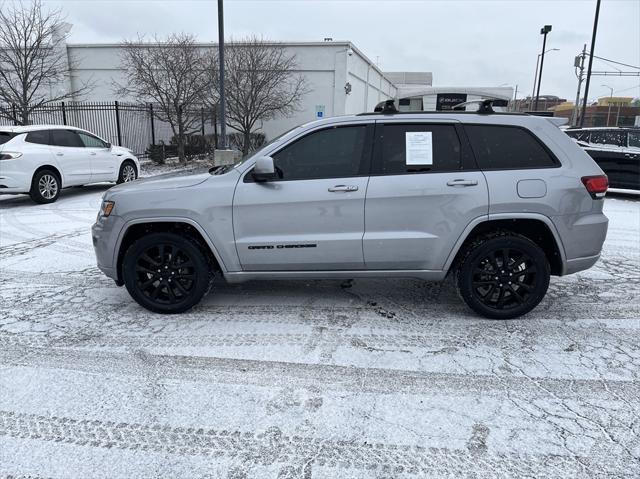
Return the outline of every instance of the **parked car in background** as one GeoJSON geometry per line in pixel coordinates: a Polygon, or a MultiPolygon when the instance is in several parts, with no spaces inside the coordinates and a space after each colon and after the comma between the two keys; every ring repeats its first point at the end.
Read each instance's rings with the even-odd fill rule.
{"type": "Polygon", "coordinates": [[[101,182],[113,182],[122,183],[135,180],[139,173],[139,161],[128,148],[114,146],[90,132],[69,126],[33,125],[29,126],[0,127],[0,194],[28,193],[36,203],[50,203],[56,201],[62,188],[101,182]]]}
{"type": "Polygon", "coordinates": [[[293,129],[234,167],[229,166],[198,175],[143,180],[136,185],[119,185],[106,192],[92,235],[99,268],[119,285],[125,285],[133,298],[146,309],[162,313],[180,313],[194,306],[211,287],[213,276],[222,275],[229,282],[252,280],[390,277],[412,277],[439,282],[452,272],[461,296],[471,309],[488,318],[506,319],[523,315],[535,307],[545,295],[551,275],[566,275],[589,268],[598,260],[609,223],[602,211],[608,181],[599,166],[549,119],[521,114],[501,114],[485,108],[484,112],[383,113],[328,118],[293,129]]]}
{"type": "Polygon", "coordinates": [[[608,176],[610,187],[626,189],[640,189],[640,128],[632,127],[602,128],[598,127],[592,128],[575,128],[564,130],[572,138],[593,158],[608,176]]]}

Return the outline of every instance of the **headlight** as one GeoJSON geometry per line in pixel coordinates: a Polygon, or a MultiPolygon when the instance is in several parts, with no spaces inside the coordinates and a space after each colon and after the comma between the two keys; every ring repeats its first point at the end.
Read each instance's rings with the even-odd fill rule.
{"type": "Polygon", "coordinates": [[[22,153],[18,152],[12,152],[6,151],[0,153],[0,160],[7,160],[16,159],[22,156],[22,153]]]}
{"type": "Polygon", "coordinates": [[[111,213],[115,205],[116,204],[112,201],[103,201],[101,207],[100,211],[99,216],[106,217],[110,216],[111,213]]]}

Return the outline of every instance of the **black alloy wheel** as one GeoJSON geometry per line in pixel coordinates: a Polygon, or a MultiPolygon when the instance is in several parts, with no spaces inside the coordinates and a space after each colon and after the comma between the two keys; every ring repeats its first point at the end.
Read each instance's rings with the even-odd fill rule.
{"type": "Polygon", "coordinates": [[[196,242],[172,233],[153,233],[138,240],[128,249],[125,255],[123,269],[125,284],[132,297],[142,306],[152,311],[162,313],[179,313],[187,310],[196,304],[209,289],[211,276],[207,259],[196,242]]]}
{"type": "Polygon", "coordinates": [[[548,287],[550,274],[548,262],[544,253],[538,246],[527,238],[517,235],[506,235],[502,234],[473,244],[464,258],[458,271],[458,287],[461,295],[465,301],[473,310],[486,317],[494,319],[508,319],[518,317],[532,310],[543,298],[548,287]]]}

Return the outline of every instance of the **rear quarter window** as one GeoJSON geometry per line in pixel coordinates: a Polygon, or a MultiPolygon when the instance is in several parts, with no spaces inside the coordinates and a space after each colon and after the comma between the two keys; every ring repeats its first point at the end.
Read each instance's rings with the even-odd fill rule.
{"type": "Polygon", "coordinates": [[[29,143],[42,144],[46,145],[50,143],[49,140],[50,139],[48,130],[40,130],[36,131],[32,131],[27,134],[24,140],[29,143]]]}
{"type": "Polygon", "coordinates": [[[479,167],[486,170],[505,169],[517,169],[546,168],[560,166],[547,149],[532,133],[521,127],[501,125],[464,125],[465,130],[468,136],[479,167]]]}
{"type": "Polygon", "coordinates": [[[10,132],[4,132],[0,131],[0,145],[1,145],[8,142],[10,140],[16,135],[10,132]]]}

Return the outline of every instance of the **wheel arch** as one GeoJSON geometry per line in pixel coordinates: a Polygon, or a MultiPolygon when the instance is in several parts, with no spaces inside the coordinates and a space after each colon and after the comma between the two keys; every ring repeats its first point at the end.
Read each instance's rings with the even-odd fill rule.
{"type": "Polygon", "coordinates": [[[227,272],[221,257],[208,236],[198,223],[188,218],[168,218],[164,219],[152,218],[131,221],[125,224],[118,238],[114,252],[114,258],[116,269],[117,279],[116,281],[119,285],[123,284],[122,269],[122,265],[125,253],[128,247],[136,240],[150,233],[163,232],[170,232],[189,236],[197,241],[203,250],[207,254],[211,266],[223,274],[227,272]]]}
{"type": "Polygon", "coordinates": [[[478,218],[469,224],[456,243],[445,264],[444,270],[449,272],[456,263],[468,244],[479,236],[494,231],[510,231],[525,236],[542,248],[549,262],[552,275],[560,276],[564,274],[566,262],[566,255],[558,233],[551,219],[543,215],[539,214],[516,213],[514,214],[501,214],[478,218]]]}
{"type": "Polygon", "coordinates": [[[59,169],[55,166],[51,164],[45,164],[37,167],[34,171],[31,178],[31,185],[35,177],[39,172],[45,170],[49,170],[56,174],[60,182],[60,188],[64,188],[64,177],[59,169]]]}
{"type": "Polygon", "coordinates": [[[126,162],[130,162],[134,167],[136,171],[136,175],[139,176],[140,173],[139,168],[136,162],[133,158],[124,158],[121,162],[119,167],[118,170],[118,175],[126,162]]]}

